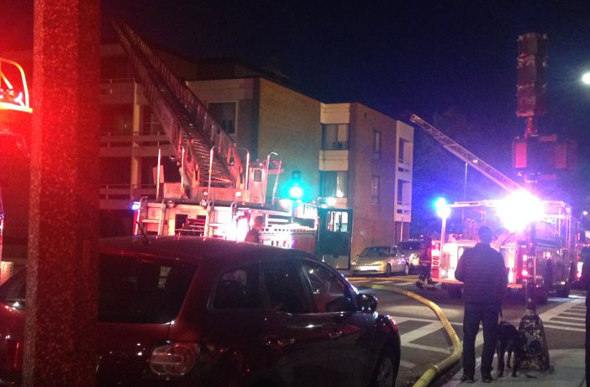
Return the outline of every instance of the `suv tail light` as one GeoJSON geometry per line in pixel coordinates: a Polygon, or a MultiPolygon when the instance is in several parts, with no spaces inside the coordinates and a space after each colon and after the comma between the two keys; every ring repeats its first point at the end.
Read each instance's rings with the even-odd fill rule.
{"type": "Polygon", "coordinates": [[[164,376],[182,376],[190,372],[193,368],[200,353],[199,346],[195,343],[168,343],[154,348],[148,361],[151,371],[158,375],[164,376]]]}

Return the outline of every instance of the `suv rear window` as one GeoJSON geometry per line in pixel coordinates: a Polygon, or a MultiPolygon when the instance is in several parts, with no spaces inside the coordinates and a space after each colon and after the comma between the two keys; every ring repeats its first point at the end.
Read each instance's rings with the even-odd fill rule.
{"type": "Polygon", "coordinates": [[[165,323],[171,321],[177,316],[195,272],[196,267],[168,261],[149,260],[111,255],[102,255],[100,261],[99,284],[99,307],[98,320],[105,322],[130,323],[165,323]]]}
{"type": "MultiPolygon", "coordinates": [[[[146,260],[138,257],[124,257],[112,255],[101,255],[99,262],[99,270],[98,321],[122,323],[163,323],[171,321],[176,317],[185,298],[189,286],[196,271],[196,267],[169,261],[146,260]]],[[[26,271],[22,270],[7,281],[0,289],[0,301],[20,310],[25,310],[26,276],[26,271]]]]}

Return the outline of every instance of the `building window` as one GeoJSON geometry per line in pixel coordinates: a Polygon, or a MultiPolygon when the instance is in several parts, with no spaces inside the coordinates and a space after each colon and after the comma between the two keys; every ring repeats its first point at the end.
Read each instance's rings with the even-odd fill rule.
{"type": "Polygon", "coordinates": [[[371,190],[371,198],[372,204],[379,204],[380,188],[380,176],[377,176],[373,175],[372,177],[371,190]]]}
{"type": "Polygon", "coordinates": [[[408,142],[406,139],[400,138],[399,139],[398,158],[399,162],[404,163],[405,163],[405,149],[406,145],[408,142]]]}
{"type": "Polygon", "coordinates": [[[102,157],[99,161],[100,179],[100,183],[104,185],[117,185],[128,186],[131,180],[131,159],[123,157],[102,157]]]}
{"type": "Polygon", "coordinates": [[[321,171],[321,197],[327,197],[342,198],[347,197],[347,179],[348,171],[321,171]]]}
{"type": "Polygon", "coordinates": [[[349,145],[349,124],[322,124],[322,150],[333,150],[348,149],[349,145]]]}
{"type": "Polygon", "coordinates": [[[227,134],[236,134],[236,102],[217,102],[215,103],[209,103],[208,108],[209,112],[219,125],[224,129],[227,134]]]}
{"type": "Polygon", "coordinates": [[[157,135],[164,134],[162,127],[157,117],[149,104],[141,107],[140,134],[145,135],[157,135]]]}
{"type": "Polygon", "coordinates": [[[101,105],[100,110],[100,115],[101,135],[132,135],[133,113],[133,106],[129,104],[122,105],[118,104],[111,105],[101,105]]]}
{"type": "Polygon", "coordinates": [[[374,130],[373,135],[373,157],[379,159],[381,156],[381,132],[377,130],[374,130]]]}
{"type": "Polygon", "coordinates": [[[404,204],[404,194],[403,196],[404,186],[405,182],[402,180],[398,180],[397,191],[397,202],[400,206],[404,204]]]}

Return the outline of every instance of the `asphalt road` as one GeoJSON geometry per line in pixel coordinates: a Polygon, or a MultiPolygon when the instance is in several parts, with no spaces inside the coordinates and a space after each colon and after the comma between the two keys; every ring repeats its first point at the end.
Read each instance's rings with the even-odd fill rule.
{"type": "MultiPolygon", "coordinates": [[[[414,292],[436,303],[443,311],[461,340],[462,338],[463,300],[449,298],[446,291],[437,286],[435,290],[420,290],[414,284],[417,278],[416,274],[411,276],[377,277],[349,277],[350,281],[361,291],[376,295],[379,301],[378,312],[393,316],[400,329],[402,341],[402,352],[400,369],[396,386],[411,386],[430,365],[440,362],[450,354],[452,349],[451,343],[440,322],[432,310],[420,302],[402,295],[382,290],[370,289],[370,284],[393,285],[414,292]]],[[[549,349],[584,348],[585,334],[585,298],[582,293],[573,291],[568,299],[550,296],[548,304],[537,307],[537,312],[543,321],[549,349]]],[[[506,297],[503,304],[503,320],[509,321],[517,326],[525,310],[523,295],[511,291],[506,297]]],[[[478,357],[481,351],[482,337],[480,332],[476,342],[476,353],[478,357]]],[[[450,375],[441,376],[441,381],[450,375]]],[[[457,367],[449,372],[456,371],[457,367]]]]}

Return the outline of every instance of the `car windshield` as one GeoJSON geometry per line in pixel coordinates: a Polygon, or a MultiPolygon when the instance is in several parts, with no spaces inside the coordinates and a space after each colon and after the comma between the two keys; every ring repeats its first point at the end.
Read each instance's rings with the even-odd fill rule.
{"type": "Polygon", "coordinates": [[[371,246],[373,247],[368,247],[363,250],[359,256],[370,257],[389,256],[389,247],[377,246],[371,246]]]}
{"type": "Polygon", "coordinates": [[[407,241],[405,242],[400,242],[397,247],[401,250],[417,250],[421,248],[421,243],[419,242],[413,242],[407,241]]]}
{"type": "Polygon", "coordinates": [[[123,323],[164,323],[172,321],[177,315],[184,300],[188,289],[196,270],[194,266],[184,265],[177,262],[142,259],[127,256],[103,255],[100,260],[99,285],[99,321],[123,323]]]}

